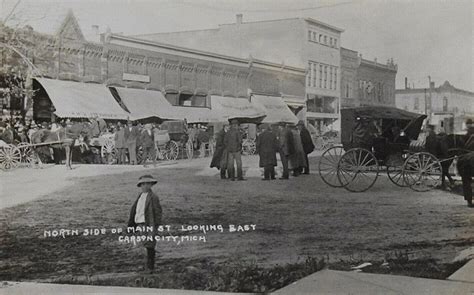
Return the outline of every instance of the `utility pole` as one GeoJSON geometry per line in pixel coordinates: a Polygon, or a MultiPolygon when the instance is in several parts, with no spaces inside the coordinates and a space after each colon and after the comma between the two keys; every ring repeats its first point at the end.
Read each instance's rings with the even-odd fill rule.
{"type": "Polygon", "coordinates": [[[428,106],[428,112],[427,114],[428,118],[428,122],[431,123],[432,99],[432,86],[431,77],[432,76],[428,75],[429,83],[429,89],[428,106]]]}

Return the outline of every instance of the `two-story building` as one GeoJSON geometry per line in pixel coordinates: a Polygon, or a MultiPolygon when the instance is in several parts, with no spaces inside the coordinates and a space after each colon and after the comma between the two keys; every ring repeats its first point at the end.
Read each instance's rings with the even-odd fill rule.
{"type": "Polygon", "coordinates": [[[465,128],[465,121],[470,118],[474,120],[474,93],[472,92],[456,88],[447,81],[437,88],[432,81],[430,87],[424,88],[408,88],[396,90],[396,107],[413,112],[427,115],[429,124],[435,125],[438,132],[444,131],[449,133],[454,132],[462,132],[465,128]]]}
{"type": "Polygon", "coordinates": [[[371,61],[365,59],[356,51],[344,48],[341,48],[341,69],[342,73],[341,82],[341,107],[374,106],[395,106],[395,80],[398,67],[394,64],[392,59],[388,60],[386,64],[377,63],[377,60],[371,61]]]}
{"type": "MultiPolygon", "coordinates": [[[[243,22],[242,15],[238,14],[235,23],[219,25],[218,28],[203,30],[150,34],[133,36],[133,38],[203,50],[220,54],[253,60],[263,60],[280,65],[281,70],[295,67],[305,69],[306,75],[305,90],[302,95],[293,95],[284,90],[279,93],[298,117],[316,125],[325,123],[332,124],[339,118],[340,78],[340,46],[342,29],[333,26],[310,18],[296,18],[250,22],[243,22]]],[[[254,87],[250,87],[250,92],[259,92],[254,87]]]]}

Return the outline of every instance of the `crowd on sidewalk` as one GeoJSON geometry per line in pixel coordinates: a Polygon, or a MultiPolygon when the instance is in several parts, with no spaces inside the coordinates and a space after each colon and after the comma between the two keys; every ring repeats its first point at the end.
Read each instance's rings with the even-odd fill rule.
{"type": "MultiPolygon", "coordinates": [[[[289,179],[291,171],[292,176],[296,177],[302,174],[309,174],[310,170],[308,158],[308,154],[314,150],[314,145],[310,133],[306,128],[303,121],[299,121],[298,124],[279,123],[277,131],[269,124],[260,124],[256,142],[256,151],[259,156],[259,167],[263,168],[264,172],[264,176],[262,180],[271,180],[276,179],[275,167],[277,166],[277,154],[281,155],[280,156],[283,172],[280,179],[289,179]]],[[[245,180],[243,176],[241,155],[242,151],[242,136],[239,130],[239,122],[236,120],[232,120],[230,126],[226,123],[216,136],[216,148],[211,163],[210,168],[215,167],[220,170],[220,175],[221,179],[240,180],[245,180]]]]}

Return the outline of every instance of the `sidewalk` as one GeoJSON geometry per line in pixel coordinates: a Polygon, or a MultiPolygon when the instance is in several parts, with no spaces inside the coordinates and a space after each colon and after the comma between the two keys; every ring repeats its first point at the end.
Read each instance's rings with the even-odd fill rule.
{"type": "Polygon", "coordinates": [[[183,290],[161,289],[143,288],[121,287],[96,286],[82,285],[50,284],[26,282],[2,282],[0,289],[0,295],[8,294],[9,295],[42,295],[85,294],[117,295],[118,294],[128,295],[132,294],[143,295],[151,294],[158,295],[182,295],[205,294],[213,295],[226,294],[251,294],[249,293],[236,293],[214,292],[203,291],[183,290]]]}
{"type": "Polygon", "coordinates": [[[301,294],[346,294],[377,295],[381,294],[388,295],[392,294],[443,295],[461,295],[474,294],[474,283],[447,281],[449,280],[440,280],[417,278],[400,276],[338,271],[326,270],[322,270],[298,281],[273,293],[274,294],[286,294],[290,295],[301,294]]]}

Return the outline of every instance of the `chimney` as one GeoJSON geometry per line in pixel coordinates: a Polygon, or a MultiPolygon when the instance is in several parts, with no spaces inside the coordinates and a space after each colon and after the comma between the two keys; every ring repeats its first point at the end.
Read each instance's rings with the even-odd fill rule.
{"type": "Polygon", "coordinates": [[[405,89],[408,89],[408,81],[406,76],[405,79],[405,89]]]}
{"type": "Polygon", "coordinates": [[[241,23],[242,25],[243,15],[244,14],[237,14],[236,17],[236,24],[240,25],[241,23]]]}

